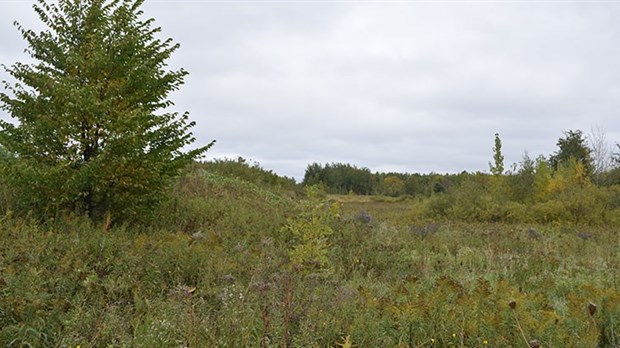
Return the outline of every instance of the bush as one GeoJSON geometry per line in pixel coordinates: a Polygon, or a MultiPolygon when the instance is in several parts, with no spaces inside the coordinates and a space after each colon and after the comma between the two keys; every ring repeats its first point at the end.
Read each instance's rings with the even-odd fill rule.
{"type": "Polygon", "coordinates": [[[437,193],[432,195],[428,199],[424,199],[422,203],[423,211],[423,216],[431,218],[449,218],[449,213],[452,209],[454,204],[449,195],[442,193],[437,193]]]}
{"type": "Polygon", "coordinates": [[[194,165],[208,172],[222,176],[229,177],[234,177],[254,184],[270,190],[276,190],[281,192],[286,191],[292,191],[296,190],[296,184],[294,179],[279,176],[270,170],[263,169],[258,162],[251,163],[239,156],[236,160],[228,159],[219,159],[194,165]]]}
{"type": "Polygon", "coordinates": [[[190,233],[222,230],[233,231],[244,234],[251,231],[262,234],[275,233],[284,223],[288,211],[292,210],[295,206],[291,198],[284,197],[250,182],[234,177],[223,176],[206,171],[199,166],[195,166],[192,170],[178,180],[173,190],[172,197],[163,204],[157,214],[160,219],[152,223],[152,228],[178,230],[190,233]]]}

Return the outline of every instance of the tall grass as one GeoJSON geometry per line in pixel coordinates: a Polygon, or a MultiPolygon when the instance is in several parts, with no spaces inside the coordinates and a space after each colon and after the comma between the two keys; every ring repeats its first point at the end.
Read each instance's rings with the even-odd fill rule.
{"type": "Polygon", "coordinates": [[[558,224],[452,223],[419,216],[413,200],[332,200],[316,195],[301,201],[277,189],[196,167],[180,180],[174,196],[158,214],[161,218],[149,227],[101,226],[79,217],[66,216],[46,225],[6,215],[0,221],[0,347],[68,347],[316,347],[347,346],[374,347],[525,347],[535,340],[543,347],[620,347],[620,281],[616,272],[620,267],[620,230],[616,227],[558,224]]]}

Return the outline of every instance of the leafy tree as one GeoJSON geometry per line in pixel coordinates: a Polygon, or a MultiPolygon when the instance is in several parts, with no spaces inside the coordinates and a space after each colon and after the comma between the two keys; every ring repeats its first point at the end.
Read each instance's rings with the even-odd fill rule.
{"type": "Polygon", "coordinates": [[[308,165],[305,172],[304,177],[302,184],[305,186],[310,186],[322,184],[324,183],[324,170],[323,166],[318,163],[313,163],[308,165]]]}
{"type": "Polygon", "coordinates": [[[575,131],[570,130],[565,132],[564,133],[564,137],[559,139],[557,145],[559,148],[557,152],[550,157],[550,165],[556,170],[558,170],[560,163],[567,162],[572,158],[573,158],[584,166],[585,173],[589,178],[593,172],[593,163],[591,155],[591,150],[587,144],[587,140],[579,129],[575,131]]]}
{"type": "Polygon", "coordinates": [[[411,195],[425,195],[430,193],[425,191],[430,191],[430,189],[427,190],[428,186],[429,186],[428,182],[429,180],[428,176],[424,176],[418,173],[415,173],[406,175],[404,179],[405,183],[405,193],[411,195]]]}
{"type": "Polygon", "coordinates": [[[493,155],[494,162],[493,164],[489,163],[491,173],[496,176],[502,175],[504,170],[504,157],[501,151],[502,143],[498,133],[495,133],[495,137],[493,150],[494,156],[493,155]]]}
{"type": "Polygon", "coordinates": [[[304,177],[303,186],[324,185],[327,192],[345,194],[351,192],[366,195],[371,194],[375,186],[375,177],[368,168],[359,168],[349,164],[337,163],[327,164],[324,166],[314,163],[307,167],[304,177]]]}
{"type": "Polygon", "coordinates": [[[169,39],[163,41],[157,38],[160,28],[152,26],[154,19],[141,20],[143,13],[139,8],[145,0],[61,0],[54,2],[39,0],[33,7],[47,29],[38,33],[15,23],[29,47],[28,52],[36,62],[32,64],[17,63],[4,69],[19,82],[13,85],[5,82],[6,91],[0,94],[1,107],[18,121],[17,125],[0,121],[0,143],[16,158],[6,167],[5,180],[19,190],[21,209],[30,209],[44,217],[64,209],[86,214],[98,219],[108,212],[116,219],[124,219],[148,213],[163,198],[163,193],[182,167],[202,155],[213,143],[184,153],[184,148],[195,141],[190,130],[195,122],[189,122],[187,113],[180,115],[165,110],[174,103],[168,99],[169,93],[180,88],[187,73],[184,69],[168,72],[166,62],[180,46],[169,39]]]}
{"type": "Polygon", "coordinates": [[[394,197],[402,195],[405,191],[405,182],[397,176],[393,175],[387,175],[383,180],[384,193],[389,196],[394,196],[394,197]]]}

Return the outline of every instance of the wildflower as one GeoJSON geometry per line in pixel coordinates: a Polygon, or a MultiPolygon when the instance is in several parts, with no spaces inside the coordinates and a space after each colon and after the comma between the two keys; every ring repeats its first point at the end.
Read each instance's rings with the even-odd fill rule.
{"type": "Polygon", "coordinates": [[[488,345],[488,341],[487,340],[483,340],[483,345],[488,345]]]}
{"type": "Polygon", "coordinates": [[[435,343],[435,339],[433,338],[431,338],[431,342],[434,344],[435,343]]]}
{"type": "Polygon", "coordinates": [[[454,338],[456,338],[456,333],[453,333],[452,336],[454,338]]]}

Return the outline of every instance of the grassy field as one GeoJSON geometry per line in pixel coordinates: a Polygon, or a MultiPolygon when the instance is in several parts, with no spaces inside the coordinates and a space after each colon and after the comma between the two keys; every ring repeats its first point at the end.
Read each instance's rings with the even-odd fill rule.
{"type": "Polygon", "coordinates": [[[620,347],[620,282],[616,271],[620,268],[620,228],[559,225],[469,224],[421,220],[411,211],[411,200],[374,197],[312,195],[302,200],[289,191],[274,190],[239,179],[196,170],[181,181],[177,190],[178,198],[163,208],[160,220],[152,227],[140,229],[117,226],[108,231],[81,218],[68,216],[47,226],[8,215],[0,220],[0,347],[448,347],[620,347]]]}

